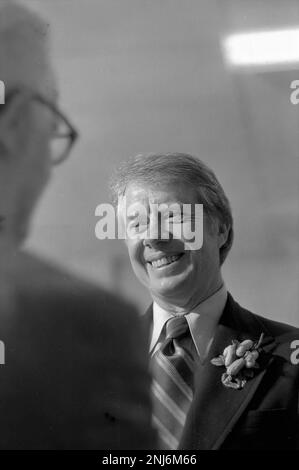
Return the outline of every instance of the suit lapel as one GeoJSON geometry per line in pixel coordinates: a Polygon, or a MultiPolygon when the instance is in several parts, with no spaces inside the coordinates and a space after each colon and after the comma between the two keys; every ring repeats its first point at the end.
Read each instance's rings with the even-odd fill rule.
{"type": "MultiPolygon", "coordinates": [[[[275,340],[265,330],[263,326],[253,314],[243,309],[233,299],[229,293],[227,302],[218,326],[212,346],[204,365],[198,361],[195,382],[195,395],[188,416],[180,447],[181,449],[198,450],[219,449],[249,404],[262,380],[267,368],[273,360],[271,352],[276,346],[275,340]],[[222,353],[224,349],[234,339],[241,341],[245,339],[257,340],[263,331],[265,336],[261,345],[263,352],[258,361],[261,367],[253,378],[248,380],[244,388],[240,390],[235,390],[224,386],[221,381],[221,376],[224,371],[223,367],[217,367],[211,364],[211,359],[222,353]]],[[[143,324],[147,331],[151,331],[153,318],[152,304],[142,317],[143,324]]]]}
{"type": "Polygon", "coordinates": [[[235,303],[229,294],[226,307],[219,323],[210,353],[204,365],[198,364],[197,372],[195,380],[195,394],[182,439],[181,449],[196,449],[200,450],[211,449],[218,449],[224,441],[248,405],[259,385],[272,358],[270,353],[275,345],[274,340],[264,331],[265,336],[262,345],[264,351],[259,361],[261,367],[253,378],[248,381],[243,389],[237,390],[225,387],[220,379],[225,368],[213,366],[210,362],[212,358],[221,354],[226,346],[230,344],[233,339],[243,340],[248,338],[256,340],[264,330],[255,316],[245,311],[235,303]]]}

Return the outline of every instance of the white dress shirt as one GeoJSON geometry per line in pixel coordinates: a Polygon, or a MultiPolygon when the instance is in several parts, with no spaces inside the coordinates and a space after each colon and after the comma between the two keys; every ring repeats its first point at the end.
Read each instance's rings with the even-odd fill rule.
{"type": "MultiPolygon", "coordinates": [[[[201,362],[203,363],[206,359],[213,341],[216,328],[225,306],[227,298],[227,291],[225,285],[223,284],[218,291],[203,301],[189,313],[185,315],[191,334],[192,339],[201,362]]],[[[166,311],[154,302],[153,307],[153,324],[152,335],[150,345],[150,354],[153,355],[165,338],[165,331],[163,328],[168,319],[174,316],[171,312],[166,311]]]]}

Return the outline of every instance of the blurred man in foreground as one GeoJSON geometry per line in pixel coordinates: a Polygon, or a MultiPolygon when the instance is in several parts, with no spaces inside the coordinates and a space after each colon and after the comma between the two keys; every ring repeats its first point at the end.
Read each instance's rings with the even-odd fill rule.
{"type": "Polygon", "coordinates": [[[222,276],[221,267],[229,252],[233,239],[233,221],[229,202],[214,173],[199,159],[183,154],[155,154],[135,157],[121,167],[116,175],[113,187],[115,199],[126,226],[128,251],[133,269],[137,277],[150,291],[153,303],[145,315],[145,321],[151,326],[150,351],[153,377],[152,392],[154,409],[153,418],[163,449],[293,449],[298,447],[298,414],[299,366],[293,348],[299,345],[299,331],[294,327],[271,321],[251,313],[240,306],[227,291],[222,276]],[[203,214],[198,206],[203,206],[203,214]]]}
{"type": "Polygon", "coordinates": [[[0,78],[6,85],[6,104],[0,106],[0,335],[2,355],[0,369],[0,449],[146,449],[153,445],[150,423],[149,387],[146,365],[145,342],[134,309],[115,297],[29,255],[17,251],[27,234],[32,211],[50,176],[53,165],[60,163],[67,157],[76,137],[76,131],[65,116],[58,110],[56,85],[49,59],[48,44],[48,25],[33,13],[10,2],[0,2],[0,78]]]}

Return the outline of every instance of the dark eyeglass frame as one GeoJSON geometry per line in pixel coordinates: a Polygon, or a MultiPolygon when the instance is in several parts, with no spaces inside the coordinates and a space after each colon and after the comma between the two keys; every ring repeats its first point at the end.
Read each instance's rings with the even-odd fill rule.
{"type": "MultiPolygon", "coordinates": [[[[77,129],[72,125],[70,121],[65,115],[55,104],[38,93],[30,92],[29,95],[29,99],[36,101],[41,104],[47,107],[56,116],[64,122],[68,129],[68,133],[64,134],[56,134],[54,133],[51,139],[57,139],[61,138],[68,139],[68,144],[64,152],[57,158],[52,157],[51,161],[54,166],[58,165],[65,161],[69,155],[71,150],[73,147],[79,136],[77,129]]],[[[17,93],[21,93],[21,90],[11,90],[6,97],[6,104],[8,104],[17,93]]]]}

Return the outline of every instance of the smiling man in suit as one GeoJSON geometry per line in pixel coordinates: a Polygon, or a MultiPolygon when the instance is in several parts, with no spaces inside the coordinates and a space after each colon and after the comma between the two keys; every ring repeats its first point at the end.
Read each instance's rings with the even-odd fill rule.
{"type": "Polygon", "coordinates": [[[29,230],[32,212],[51,175],[53,167],[66,159],[77,134],[69,121],[59,109],[56,84],[48,50],[49,25],[32,12],[9,1],[0,1],[0,76],[6,86],[6,101],[0,108],[0,383],[0,449],[110,449],[147,449],[153,446],[153,433],[150,425],[151,411],[148,390],[147,352],[140,322],[134,308],[121,299],[44,261],[19,250],[29,230]]]}
{"type": "Polygon", "coordinates": [[[291,362],[292,342],[299,339],[297,328],[265,319],[242,308],[228,292],[222,278],[221,267],[231,248],[233,240],[233,221],[229,202],[218,180],[210,168],[197,158],[183,154],[151,154],[138,156],[125,163],[116,173],[112,186],[114,197],[126,229],[126,241],[132,266],[137,277],[149,290],[154,302],[146,313],[145,320],[151,327],[149,346],[152,374],[153,421],[160,435],[161,448],[167,449],[292,449],[298,447],[298,403],[299,367],[291,362]],[[203,206],[203,242],[201,246],[201,226],[197,223],[201,213],[195,211],[199,204],[203,206]],[[218,356],[218,368],[210,361],[218,356]],[[187,237],[188,232],[193,238],[187,237]]]}

